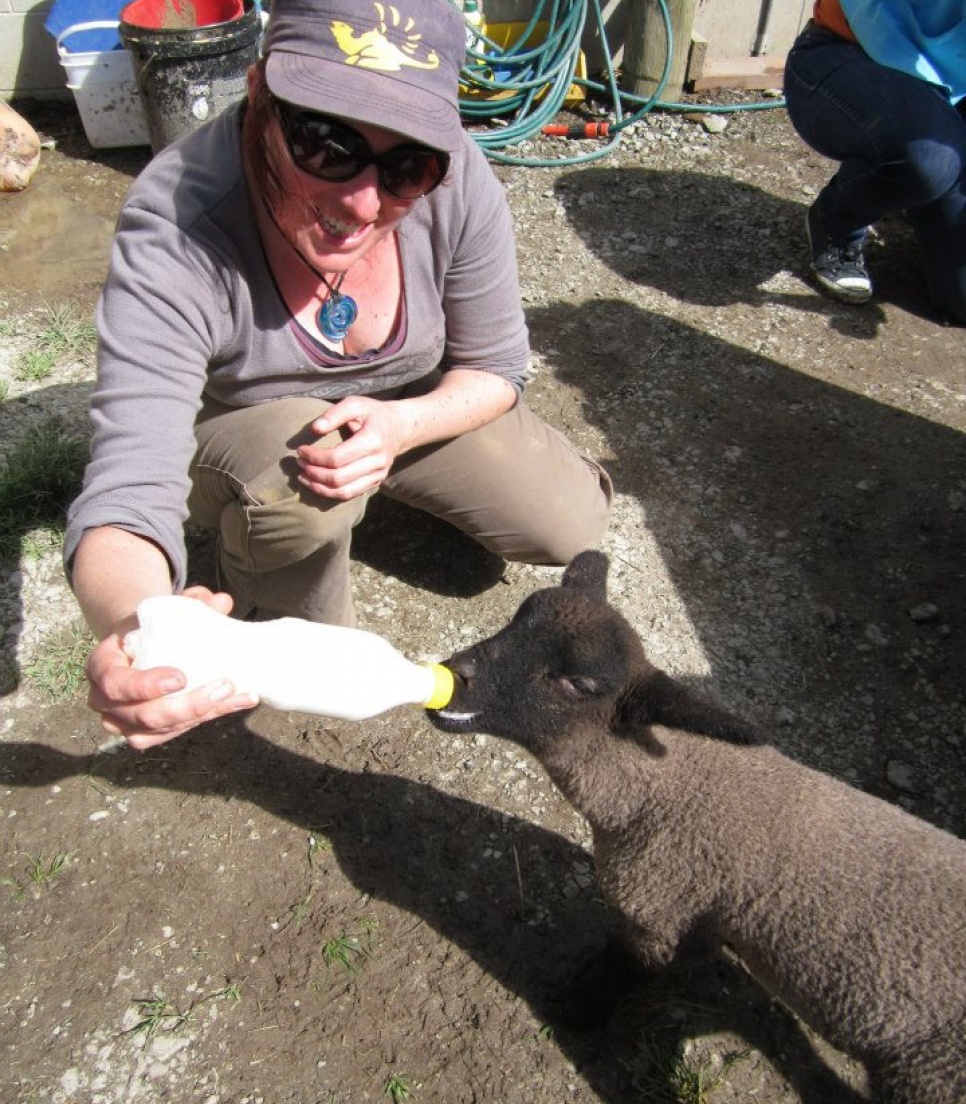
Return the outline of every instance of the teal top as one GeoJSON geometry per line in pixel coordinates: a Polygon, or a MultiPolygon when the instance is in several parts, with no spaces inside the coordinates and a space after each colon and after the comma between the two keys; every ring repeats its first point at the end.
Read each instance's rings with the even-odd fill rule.
{"type": "Polygon", "coordinates": [[[966,95],[966,3],[962,0],[840,0],[841,6],[856,37],[865,51],[877,62],[945,88],[954,104],[966,95]]]}

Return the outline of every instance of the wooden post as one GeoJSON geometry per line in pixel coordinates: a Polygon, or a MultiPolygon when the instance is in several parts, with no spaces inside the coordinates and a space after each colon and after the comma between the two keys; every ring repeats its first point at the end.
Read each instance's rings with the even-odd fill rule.
{"type": "MultiPolygon", "coordinates": [[[[630,0],[630,9],[623,55],[622,86],[634,95],[649,99],[657,88],[667,59],[668,45],[664,20],[658,0],[630,0]]],[[[668,102],[675,102],[681,96],[686,75],[696,0],[665,0],[670,18],[673,47],[671,66],[668,79],[660,98],[668,102]]]]}

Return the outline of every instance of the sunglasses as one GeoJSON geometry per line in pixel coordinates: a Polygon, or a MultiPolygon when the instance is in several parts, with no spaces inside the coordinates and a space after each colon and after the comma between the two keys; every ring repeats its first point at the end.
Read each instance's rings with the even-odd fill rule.
{"type": "Polygon", "coordinates": [[[295,106],[272,96],[278,119],[292,158],[299,169],[320,179],[332,182],[345,182],[359,175],[370,165],[376,165],[380,187],[398,199],[412,200],[428,194],[440,184],[448,171],[450,159],[448,154],[417,143],[399,143],[380,155],[375,154],[362,134],[340,120],[295,106]]]}

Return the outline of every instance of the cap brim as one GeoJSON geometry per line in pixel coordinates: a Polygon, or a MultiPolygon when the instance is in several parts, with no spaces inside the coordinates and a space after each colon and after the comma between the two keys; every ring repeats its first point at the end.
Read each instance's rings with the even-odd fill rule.
{"type": "Polygon", "coordinates": [[[266,65],[266,81],[273,94],[286,101],[309,109],[358,121],[394,131],[412,140],[446,152],[455,152],[463,142],[463,131],[457,104],[427,91],[424,87],[400,74],[387,75],[274,48],[268,55],[266,65]]]}

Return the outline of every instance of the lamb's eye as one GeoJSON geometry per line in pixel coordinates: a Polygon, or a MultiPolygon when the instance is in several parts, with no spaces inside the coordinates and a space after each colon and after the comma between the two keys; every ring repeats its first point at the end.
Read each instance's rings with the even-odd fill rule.
{"type": "Polygon", "coordinates": [[[581,697],[589,697],[597,693],[599,685],[596,679],[583,676],[573,676],[557,675],[556,680],[563,690],[569,694],[581,697]]]}

